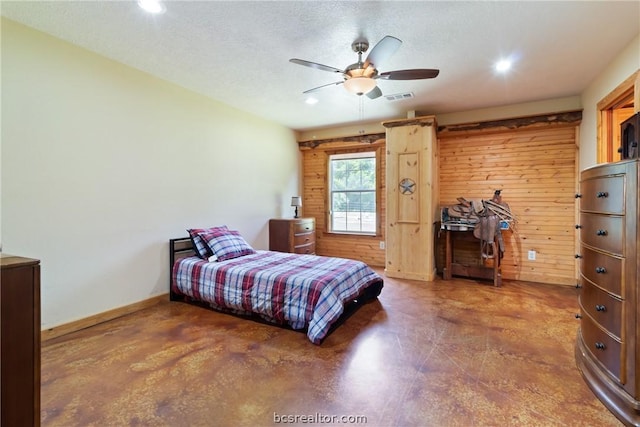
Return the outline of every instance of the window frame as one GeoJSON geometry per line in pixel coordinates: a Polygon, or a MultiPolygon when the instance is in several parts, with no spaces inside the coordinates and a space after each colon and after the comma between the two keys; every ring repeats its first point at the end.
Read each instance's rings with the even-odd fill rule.
{"type": "Polygon", "coordinates": [[[638,86],[640,81],[640,71],[636,71],[597,104],[598,113],[597,118],[597,164],[608,163],[620,160],[620,155],[617,150],[620,146],[620,137],[619,133],[620,123],[630,116],[634,114],[632,107],[638,98],[640,90],[638,86]]]}
{"type": "Polygon", "coordinates": [[[371,237],[378,237],[382,235],[381,228],[381,157],[382,153],[380,147],[368,147],[360,149],[340,150],[330,151],[326,152],[327,159],[326,166],[327,175],[326,176],[326,230],[327,234],[371,237]],[[332,177],[331,173],[332,161],[333,157],[351,158],[370,157],[375,159],[375,231],[354,231],[334,230],[332,219],[332,177]]]}

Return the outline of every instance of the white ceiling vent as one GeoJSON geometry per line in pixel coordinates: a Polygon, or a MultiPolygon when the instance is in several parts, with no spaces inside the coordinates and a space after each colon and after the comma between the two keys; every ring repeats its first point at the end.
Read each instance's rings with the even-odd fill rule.
{"type": "Polygon", "coordinates": [[[414,94],[412,92],[408,92],[406,93],[402,93],[389,95],[385,95],[385,98],[389,101],[395,101],[414,98],[414,94]]]}

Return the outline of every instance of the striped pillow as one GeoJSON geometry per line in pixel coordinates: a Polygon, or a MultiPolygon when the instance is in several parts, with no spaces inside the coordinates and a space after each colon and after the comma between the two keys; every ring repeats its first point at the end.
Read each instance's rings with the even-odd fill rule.
{"type": "Polygon", "coordinates": [[[195,251],[199,257],[206,260],[210,258],[213,254],[210,248],[204,240],[200,237],[199,233],[208,232],[228,232],[228,228],[225,224],[221,226],[208,228],[206,229],[199,228],[191,229],[187,229],[192,241],[193,246],[195,251]]]}
{"type": "Polygon", "coordinates": [[[245,241],[238,231],[231,230],[219,231],[207,231],[199,233],[199,236],[205,241],[212,252],[217,258],[218,261],[223,261],[247,255],[256,253],[254,249],[245,241]]]}

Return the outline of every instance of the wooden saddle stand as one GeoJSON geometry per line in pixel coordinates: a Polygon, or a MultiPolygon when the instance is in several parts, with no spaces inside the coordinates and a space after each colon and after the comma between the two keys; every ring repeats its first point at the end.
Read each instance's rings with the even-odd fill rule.
{"type": "Polygon", "coordinates": [[[505,249],[504,242],[501,231],[504,226],[508,227],[514,219],[507,204],[502,202],[501,190],[495,190],[492,200],[469,201],[461,197],[457,199],[459,204],[444,208],[441,228],[446,234],[446,243],[445,266],[443,270],[443,280],[450,280],[453,275],[493,280],[494,286],[501,286],[501,274],[500,265],[505,249]],[[480,241],[480,265],[464,265],[453,262],[453,249],[454,245],[451,233],[467,232],[472,230],[472,237],[480,241]]]}

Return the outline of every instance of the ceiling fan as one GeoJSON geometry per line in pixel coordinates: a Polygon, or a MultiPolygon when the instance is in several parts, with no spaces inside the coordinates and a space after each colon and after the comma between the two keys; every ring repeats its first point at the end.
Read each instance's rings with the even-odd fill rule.
{"type": "Polygon", "coordinates": [[[358,53],[358,61],[348,66],[343,70],[313,62],[295,58],[290,59],[290,62],[309,67],[342,75],[343,80],[313,88],[302,93],[310,93],[324,88],[343,84],[346,90],[357,95],[366,94],[371,100],[380,97],[382,93],[375,80],[415,80],[435,78],[440,72],[436,69],[413,69],[399,70],[379,73],[378,67],[392,55],[399,48],[402,43],[400,39],[387,35],[376,44],[363,63],[362,56],[369,48],[369,43],[365,40],[357,40],[351,45],[354,52],[358,53]]]}

